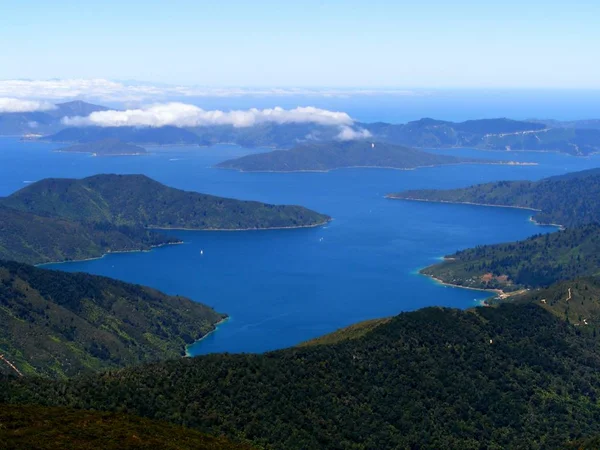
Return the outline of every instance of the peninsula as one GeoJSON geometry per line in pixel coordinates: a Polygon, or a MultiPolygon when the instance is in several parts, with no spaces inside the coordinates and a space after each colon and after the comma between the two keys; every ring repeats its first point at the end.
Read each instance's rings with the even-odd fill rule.
{"type": "Polygon", "coordinates": [[[3,226],[0,232],[0,258],[35,264],[47,262],[99,257],[108,252],[147,250],[154,246],[178,242],[176,238],[160,234],[156,229],[229,230],[256,230],[318,226],[330,221],[330,217],[300,206],[274,205],[251,201],[242,201],[171,188],[142,175],[98,175],[83,179],[47,179],[31,184],[9,196],[0,199],[0,214],[3,226]]]}

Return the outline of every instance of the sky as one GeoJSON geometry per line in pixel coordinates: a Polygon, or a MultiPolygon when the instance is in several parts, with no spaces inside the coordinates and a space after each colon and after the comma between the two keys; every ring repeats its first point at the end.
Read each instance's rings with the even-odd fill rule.
{"type": "Polygon", "coordinates": [[[600,89],[600,61],[598,57],[600,1],[582,0],[559,1],[517,0],[488,1],[405,0],[304,0],[300,1],[232,0],[171,0],[167,1],[101,0],[72,1],[56,0],[0,0],[0,80],[99,79],[216,87],[274,87],[406,89],[475,88],[528,88],[600,89]]]}

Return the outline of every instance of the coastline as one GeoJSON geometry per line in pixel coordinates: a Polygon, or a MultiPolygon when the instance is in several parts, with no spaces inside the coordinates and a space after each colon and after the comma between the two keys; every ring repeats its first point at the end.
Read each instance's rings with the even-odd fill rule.
{"type": "Polygon", "coordinates": [[[282,227],[254,228],[230,228],[226,229],[220,228],[174,228],[156,227],[152,226],[146,227],[147,229],[154,230],[194,231],[225,232],[248,231],[258,231],[281,230],[295,229],[310,228],[314,228],[322,226],[328,224],[335,219],[331,218],[325,221],[314,224],[282,227]]]}
{"type": "MultiPolygon", "coordinates": [[[[434,200],[418,198],[400,197],[396,196],[393,194],[388,194],[384,197],[393,200],[402,200],[435,203],[458,204],[467,205],[480,206],[517,209],[528,210],[533,211],[540,212],[543,210],[530,207],[516,206],[508,205],[490,204],[471,202],[450,201],[446,200],[434,200]]],[[[545,225],[544,223],[539,225],[545,225]]]]}
{"type": "Polygon", "coordinates": [[[185,349],[185,353],[184,357],[195,357],[189,353],[189,348],[194,345],[195,345],[200,342],[206,338],[210,335],[218,331],[219,326],[220,326],[227,322],[231,319],[231,316],[227,316],[218,322],[214,324],[214,329],[210,331],[203,336],[199,339],[193,342],[192,344],[186,345],[185,349]]]}
{"type": "Polygon", "coordinates": [[[184,241],[178,241],[176,242],[170,242],[156,245],[152,245],[149,249],[129,250],[113,251],[109,251],[105,253],[100,256],[81,259],[64,260],[58,261],[53,261],[36,264],[33,265],[36,267],[42,267],[46,265],[65,264],[69,263],[90,261],[97,260],[101,259],[111,254],[132,253],[139,253],[150,252],[154,249],[172,245],[180,245],[184,243],[184,241]]]}
{"type": "Polygon", "coordinates": [[[383,166],[372,165],[364,166],[345,166],[328,169],[309,169],[287,170],[246,170],[234,167],[221,167],[217,164],[212,168],[228,170],[234,170],[243,173],[326,173],[337,170],[350,169],[382,169],[408,171],[420,169],[459,165],[498,165],[525,166],[538,165],[538,163],[534,163],[509,161],[496,161],[488,162],[467,161],[462,162],[443,164],[436,164],[402,168],[403,167],[383,166]]]}

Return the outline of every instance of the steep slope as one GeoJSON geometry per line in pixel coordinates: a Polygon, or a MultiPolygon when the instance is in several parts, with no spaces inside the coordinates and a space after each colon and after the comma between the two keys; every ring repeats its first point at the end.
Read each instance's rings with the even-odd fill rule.
{"type": "Polygon", "coordinates": [[[167,420],[216,433],[244,437],[268,448],[302,449],[311,448],[339,448],[502,449],[507,448],[560,449],[566,442],[600,433],[600,408],[596,400],[600,392],[600,357],[597,338],[582,332],[539,306],[528,303],[465,311],[433,308],[402,314],[359,338],[334,344],[296,348],[260,355],[211,355],[131,368],[100,376],[53,382],[36,379],[6,379],[0,389],[0,400],[15,402],[29,402],[123,411],[167,420]]]}
{"type": "Polygon", "coordinates": [[[600,169],[593,169],[547,178],[536,182],[526,181],[502,181],[477,185],[461,189],[443,190],[415,190],[389,194],[388,198],[399,199],[433,201],[436,202],[469,203],[528,208],[540,210],[534,213],[534,220],[543,223],[553,223],[568,226],[596,223],[600,221],[600,169]]]}
{"type": "MultiPolygon", "coordinates": [[[[24,374],[38,374],[54,377],[69,376],[109,368],[123,367],[131,364],[183,356],[186,346],[214,329],[214,325],[225,317],[205,305],[180,297],[168,296],[152,289],[97,276],[51,271],[13,262],[0,261],[0,352],[24,374]]],[[[1,370],[10,372],[9,368],[0,361],[1,370]]]]}
{"type": "Polygon", "coordinates": [[[273,171],[282,172],[305,171],[325,171],[342,168],[355,167],[373,167],[407,169],[428,166],[474,162],[484,162],[476,160],[428,153],[413,149],[384,143],[373,143],[362,140],[357,140],[346,142],[335,142],[303,144],[286,151],[282,150],[245,156],[240,158],[219,163],[216,167],[249,171],[273,171]]]}

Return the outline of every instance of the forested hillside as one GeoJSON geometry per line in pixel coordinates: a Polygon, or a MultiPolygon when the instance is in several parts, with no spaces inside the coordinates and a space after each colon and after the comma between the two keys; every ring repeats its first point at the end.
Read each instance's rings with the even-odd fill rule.
{"type": "Polygon", "coordinates": [[[27,402],[120,411],[165,420],[213,433],[249,439],[268,448],[302,449],[311,448],[369,449],[374,448],[469,449],[562,449],[568,441],[600,434],[600,356],[597,339],[535,304],[527,303],[465,311],[440,308],[429,308],[400,315],[359,337],[334,344],[289,349],[261,355],[216,354],[124,369],[97,376],[58,382],[33,378],[4,380],[0,388],[0,400],[18,403],[27,402]]]}

